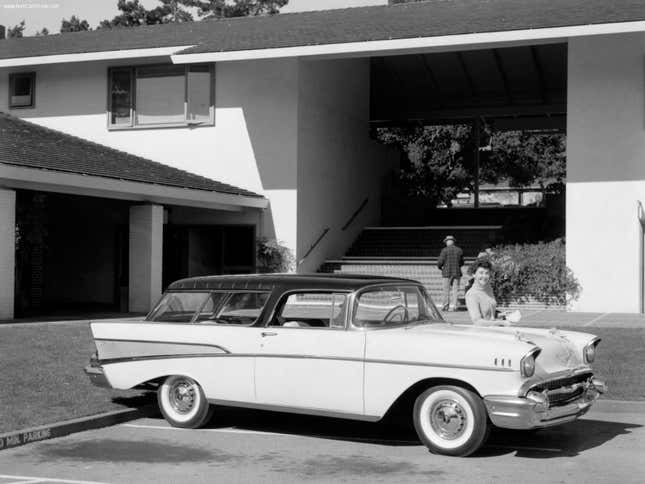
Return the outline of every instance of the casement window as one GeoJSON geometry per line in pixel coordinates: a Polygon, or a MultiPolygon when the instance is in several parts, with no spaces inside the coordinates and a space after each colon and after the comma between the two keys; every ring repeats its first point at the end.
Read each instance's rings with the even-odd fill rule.
{"type": "Polygon", "coordinates": [[[198,64],[196,65],[157,65],[111,68],[108,73],[109,82],[108,103],[108,127],[112,129],[197,125],[203,124],[214,125],[214,66],[210,64],[198,64]]]}
{"type": "Polygon", "coordinates": [[[27,73],[14,73],[9,75],[9,108],[30,108],[35,106],[35,72],[29,72],[27,73]]]}

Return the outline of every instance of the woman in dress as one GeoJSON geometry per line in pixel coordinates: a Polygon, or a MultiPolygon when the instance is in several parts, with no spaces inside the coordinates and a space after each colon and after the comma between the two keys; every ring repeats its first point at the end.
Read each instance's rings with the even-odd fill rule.
{"type": "Polygon", "coordinates": [[[490,262],[486,260],[482,260],[475,263],[474,272],[473,285],[466,293],[465,298],[468,311],[473,324],[479,326],[509,326],[510,322],[506,320],[504,315],[498,314],[496,300],[495,300],[490,282],[492,267],[490,262]]]}

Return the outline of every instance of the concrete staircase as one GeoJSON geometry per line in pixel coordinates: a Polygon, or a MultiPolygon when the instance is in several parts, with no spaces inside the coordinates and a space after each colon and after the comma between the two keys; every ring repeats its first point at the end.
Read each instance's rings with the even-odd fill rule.
{"type": "MultiPolygon", "coordinates": [[[[463,226],[459,227],[439,226],[437,227],[366,227],[343,258],[328,261],[320,268],[321,272],[355,273],[409,278],[421,282],[437,304],[441,304],[442,282],[441,271],[436,267],[437,257],[444,246],[443,240],[446,235],[456,236],[458,246],[464,250],[466,264],[461,271],[466,277],[468,267],[485,243],[494,241],[502,226],[463,226]]],[[[468,279],[464,276],[460,289],[460,299],[463,299],[464,287],[468,279]]]]}

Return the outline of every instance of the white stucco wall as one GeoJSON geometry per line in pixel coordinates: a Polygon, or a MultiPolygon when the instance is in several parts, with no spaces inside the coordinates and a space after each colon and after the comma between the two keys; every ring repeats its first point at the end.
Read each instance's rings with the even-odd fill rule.
{"type": "Polygon", "coordinates": [[[567,263],[581,283],[583,291],[574,308],[583,311],[620,312],[639,312],[639,226],[637,221],[636,200],[645,201],[645,34],[590,37],[570,40],[568,58],[567,183],[566,231],[567,235],[567,263]]]}
{"type": "Polygon", "coordinates": [[[297,259],[301,259],[327,226],[330,232],[297,269],[301,272],[315,271],[327,257],[341,257],[365,224],[379,223],[380,215],[380,195],[383,175],[390,169],[395,158],[387,149],[369,138],[369,59],[347,59],[348,60],[301,61],[299,79],[298,138],[298,241],[297,259]],[[366,197],[370,202],[346,231],[342,227],[366,197]]]}
{"type": "Polygon", "coordinates": [[[265,235],[278,238],[294,249],[296,245],[296,220],[297,148],[297,99],[298,61],[294,59],[276,60],[220,63],[216,67],[215,94],[215,126],[192,128],[167,128],[114,131],[107,131],[107,68],[112,65],[139,65],[148,61],[74,63],[42,66],[26,69],[0,69],[0,110],[45,126],[65,132],[265,195],[271,201],[262,224],[265,235]],[[36,106],[32,109],[8,110],[8,72],[36,71],[36,106]]]}

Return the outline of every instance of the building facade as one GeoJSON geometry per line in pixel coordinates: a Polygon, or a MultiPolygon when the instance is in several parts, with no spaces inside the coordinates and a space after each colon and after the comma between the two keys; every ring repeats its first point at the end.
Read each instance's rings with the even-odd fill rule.
{"type": "MultiPolygon", "coordinates": [[[[131,294],[129,309],[146,311],[162,287],[163,242],[172,243],[165,236],[183,224],[197,234],[197,226],[251,226],[255,235],[279,239],[294,251],[300,272],[315,271],[325,259],[342,254],[365,225],[379,224],[383,178],[396,167],[398,156],[370,138],[370,127],[376,121],[374,79],[380,60],[452,55],[471,81],[470,96],[486,95],[478,86],[487,79],[472,53],[487,51],[500,69],[494,82],[507,94],[497,102],[490,95],[486,105],[469,102],[447,108],[441,101],[423,104],[404,87],[420,79],[400,68],[392,76],[393,85],[401,84],[400,97],[408,94],[406,121],[486,117],[521,126],[561,121],[567,132],[567,262],[584,288],[574,310],[639,312],[643,302],[643,231],[637,208],[645,187],[645,77],[645,8],[638,1],[620,0],[611,9],[599,8],[603,1],[491,1],[474,7],[468,0],[455,0],[304,13],[183,25],[150,26],[128,31],[104,31],[0,41],[0,110],[10,116],[256,194],[267,203],[242,206],[230,198],[186,203],[145,194],[146,184],[127,197],[129,234],[144,234],[129,246],[129,260],[147,260],[145,268],[129,269],[129,287],[147,286],[143,304],[131,294]],[[561,46],[559,57],[566,67],[566,87],[560,102],[550,100],[549,71],[538,69],[528,82],[535,82],[542,99],[532,101],[520,88],[509,88],[514,76],[521,81],[528,67],[503,65],[513,49],[533,53],[551,45],[561,46]]],[[[12,260],[17,189],[117,200],[121,188],[86,187],[72,179],[63,184],[56,167],[23,168],[20,174],[11,160],[0,159],[0,219],[3,254],[0,270],[4,318],[13,315],[9,302],[15,264],[12,260]]],[[[450,75],[450,67],[439,69],[425,71],[427,90],[434,89],[430,78],[450,75]]]]}

